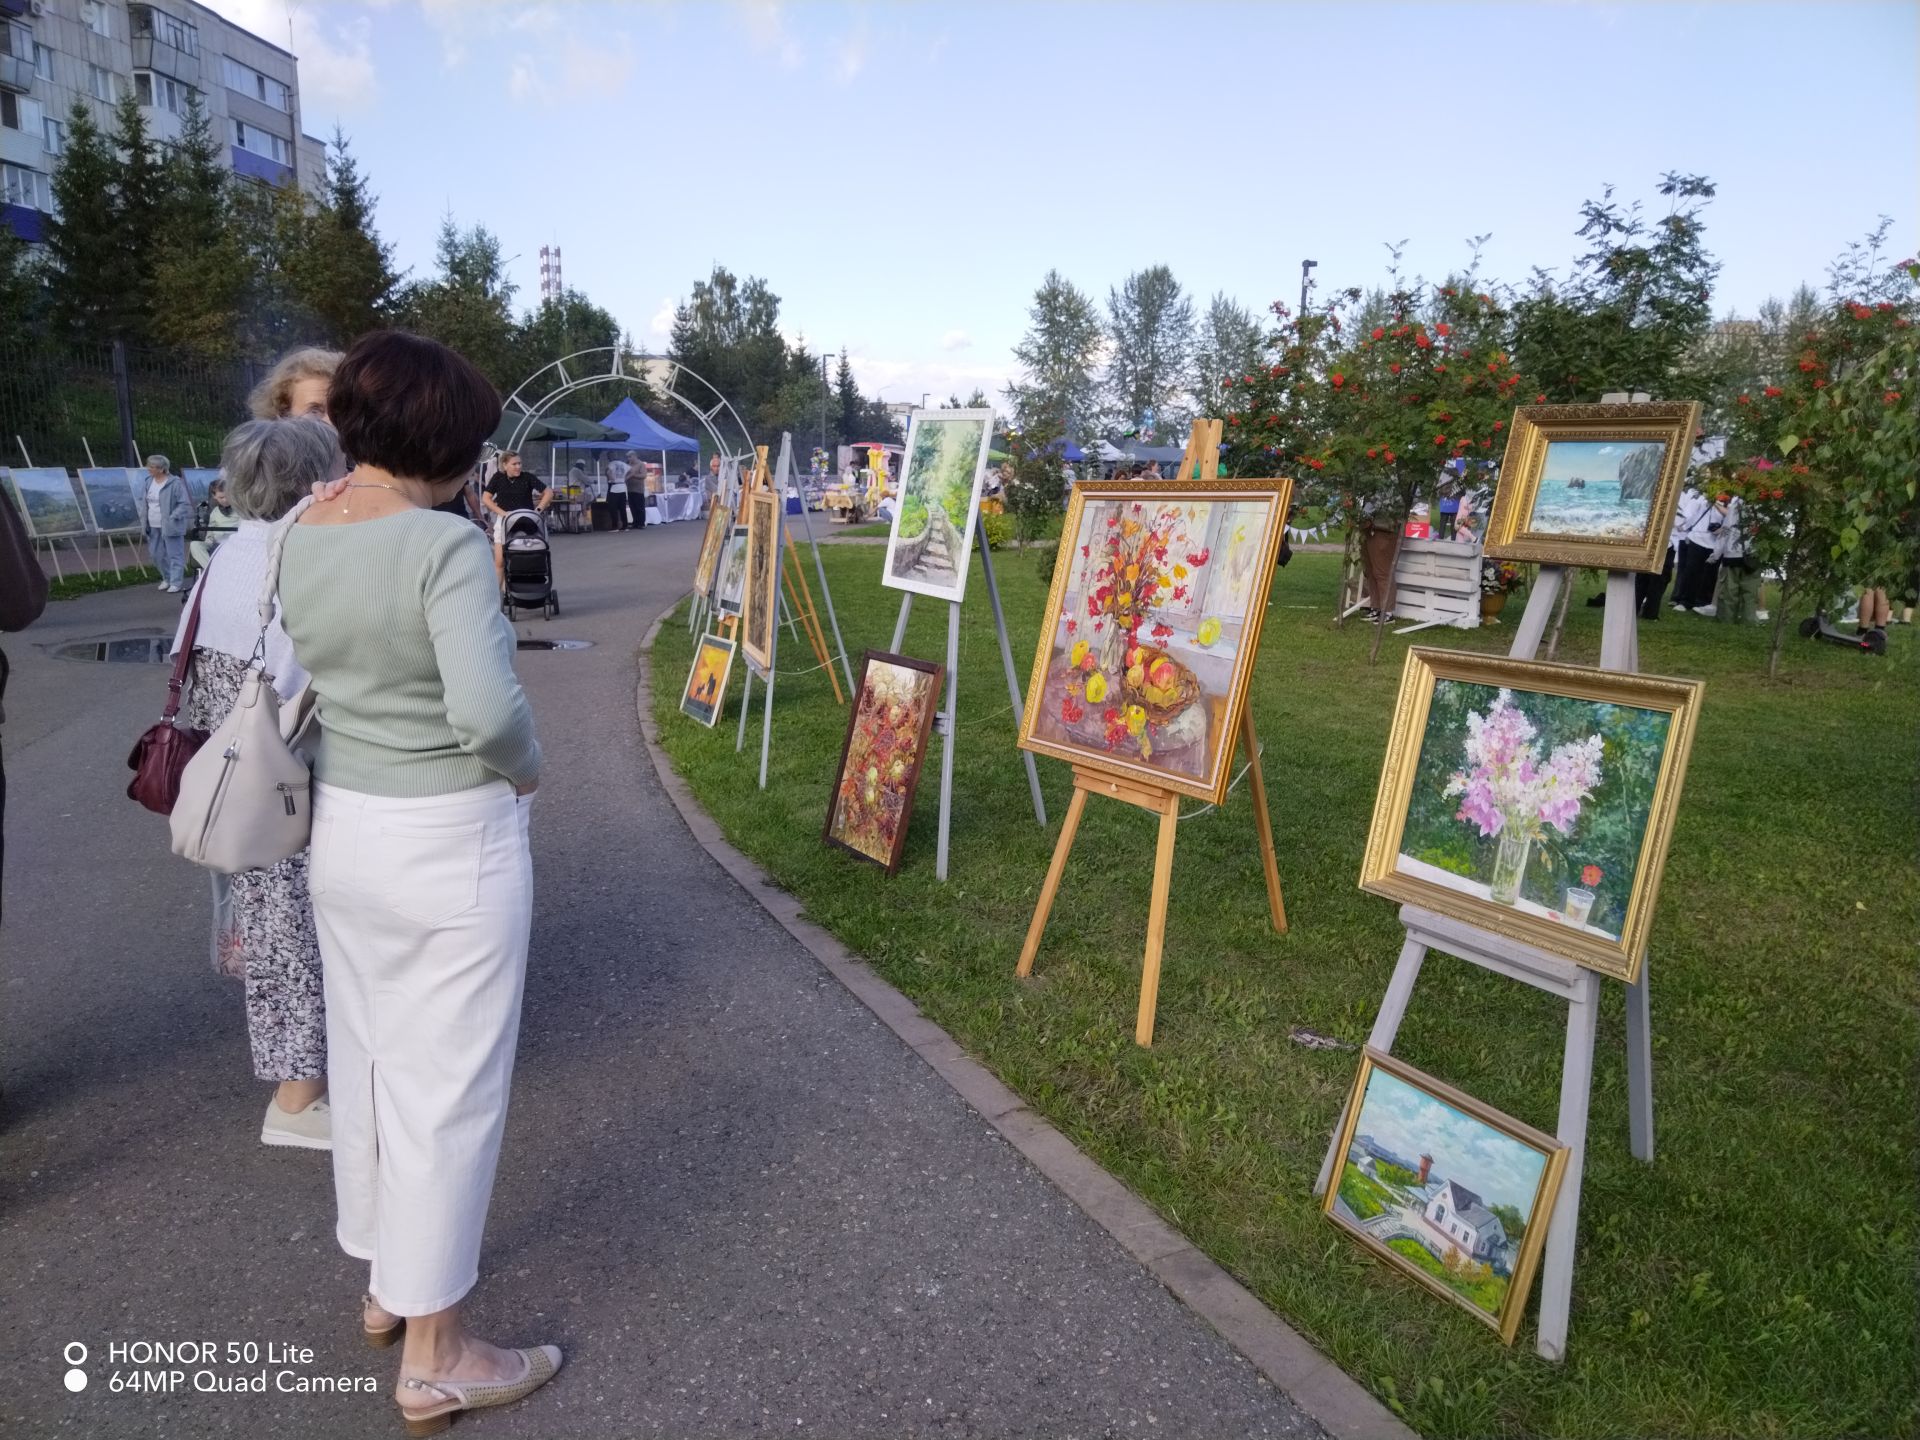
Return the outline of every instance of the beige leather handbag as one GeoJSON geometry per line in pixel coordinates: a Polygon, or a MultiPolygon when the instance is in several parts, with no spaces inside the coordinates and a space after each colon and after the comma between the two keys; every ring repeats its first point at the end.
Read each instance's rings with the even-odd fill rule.
{"type": "Polygon", "coordinates": [[[311,829],[311,761],[301,748],[314,716],[310,685],[282,707],[265,670],[266,636],[273,614],[282,553],[289,531],[312,500],[304,499],[276,526],[258,611],[262,628],[234,707],[181,772],[178,797],[170,816],[172,848],[176,854],[215,871],[230,873],[270,866],[308,846],[311,829]]]}

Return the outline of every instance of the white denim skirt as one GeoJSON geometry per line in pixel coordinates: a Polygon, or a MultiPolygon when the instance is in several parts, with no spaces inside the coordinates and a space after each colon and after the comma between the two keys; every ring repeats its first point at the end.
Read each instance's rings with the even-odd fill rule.
{"type": "Polygon", "coordinates": [[[474,1283],[508,1102],[523,994],[533,895],[528,826],[531,803],[504,781],[449,795],[406,799],[371,796],[315,782],[310,884],[325,977],[328,1064],[339,1243],[347,1253],[371,1262],[370,1292],[382,1307],[402,1316],[430,1314],[458,1302],[474,1283]]]}

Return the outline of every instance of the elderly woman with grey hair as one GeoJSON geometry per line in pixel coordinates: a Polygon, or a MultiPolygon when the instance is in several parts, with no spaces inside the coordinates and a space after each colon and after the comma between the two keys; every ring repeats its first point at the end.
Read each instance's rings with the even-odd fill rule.
{"type": "Polygon", "coordinates": [[[171,472],[170,460],[163,454],[152,454],[146,458],[146,478],[141,487],[141,509],[146,538],[155,567],[161,574],[159,590],[179,594],[185,587],[186,538],[193,521],[194,508],[190,490],[183,478],[171,472]]]}
{"type": "MultiPolygon", "coordinates": [[[[214,964],[223,973],[242,980],[254,1069],[257,1077],[279,1083],[262,1125],[261,1141],[268,1145],[331,1149],[331,1120],[326,1095],[326,1035],[321,962],[308,885],[308,854],[304,851],[273,866],[215,879],[214,964]]],[[[240,522],[203,571],[175,638],[176,653],[197,610],[188,696],[181,715],[186,724],[211,731],[229,714],[259,637],[259,599],[276,523],[319,483],[338,476],[342,462],[334,430],[320,419],[251,420],[234,429],[226,439],[220,462],[230,502],[240,522]]],[[[298,692],[307,680],[276,614],[266,630],[265,667],[283,701],[298,692]]]]}

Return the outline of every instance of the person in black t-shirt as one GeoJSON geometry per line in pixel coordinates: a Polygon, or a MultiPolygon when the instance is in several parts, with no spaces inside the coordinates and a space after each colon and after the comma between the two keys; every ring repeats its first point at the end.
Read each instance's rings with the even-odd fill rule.
{"type": "Polygon", "coordinates": [[[551,502],[551,493],[543,480],[537,474],[523,474],[520,454],[507,450],[500,457],[500,468],[484,489],[483,504],[492,517],[494,552],[497,577],[504,586],[504,550],[506,517],[513,511],[531,509],[544,514],[551,502]]]}

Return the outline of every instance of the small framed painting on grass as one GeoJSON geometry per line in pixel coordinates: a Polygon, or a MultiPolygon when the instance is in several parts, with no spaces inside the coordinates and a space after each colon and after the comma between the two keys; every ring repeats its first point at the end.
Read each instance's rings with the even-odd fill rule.
{"type": "Polygon", "coordinates": [[[1643,962],[1703,688],[1699,682],[1416,647],[1407,656],[1363,863],[1361,889],[1445,914],[1631,983],[1643,962]]]}
{"type": "Polygon", "coordinates": [[[882,577],[886,586],[954,602],[963,600],[991,438],[993,415],[992,409],[916,410],[911,417],[905,458],[882,577]]]}
{"type": "Polygon", "coordinates": [[[714,727],[720,717],[736,646],[733,640],[708,633],[699,642],[680,705],[681,712],[710,728],[714,727]]]}
{"type": "Polygon", "coordinates": [[[1342,1120],[1335,1151],[1339,1169],[1322,1202],[1323,1213],[1373,1253],[1495,1329],[1507,1345],[1514,1341],[1540,1257],[1569,1152],[1560,1142],[1381,1052],[1366,1048],[1342,1120]]]}
{"type": "Polygon", "coordinates": [[[870,649],[867,654],[830,800],[823,840],[882,867],[891,875],[898,871],[933,717],[940,704],[943,665],[870,649]]]}
{"type": "Polygon", "coordinates": [[[1700,402],[1646,404],[1523,406],[1516,410],[1487,527],[1485,550],[1487,557],[1621,571],[1659,572],[1664,566],[1672,520],[1701,419],[1700,402]]]}

